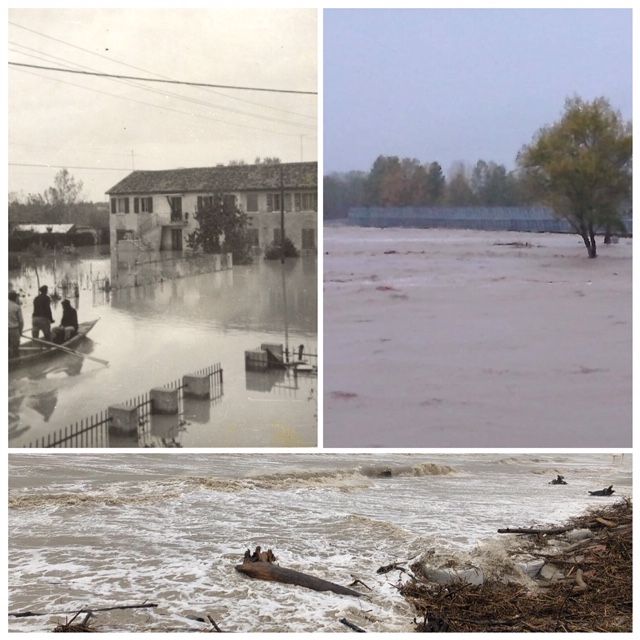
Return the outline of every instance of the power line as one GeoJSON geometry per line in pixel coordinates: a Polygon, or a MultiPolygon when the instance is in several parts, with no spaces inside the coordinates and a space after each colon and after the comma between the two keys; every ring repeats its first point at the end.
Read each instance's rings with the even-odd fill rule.
{"type": "Polygon", "coordinates": [[[30,167],[50,168],[71,169],[96,170],[99,171],[126,171],[131,172],[130,168],[97,167],[63,165],[28,163],[22,163],[8,162],[9,166],[30,167]]]}
{"type": "Polygon", "coordinates": [[[27,71],[23,69],[16,69],[31,75],[82,89],[88,91],[124,100],[135,103],[181,114],[208,120],[241,128],[254,130],[276,135],[289,136],[297,137],[300,134],[271,130],[214,118],[194,112],[184,111],[170,107],[138,100],[124,96],[95,89],[58,79],[27,71]]]}
{"type": "MultiPolygon", "coordinates": [[[[140,84],[133,82],[118,80],[113,81],[163,96],[173,97],[179,100],[229,112],[250,117],[274,122],[292,126],[315,129],[313,125],[274,118],[266,115],[262,115],[218,105],[205,101],[187,97],[174,92],[146,87],[140,84]]],[[[29,57],[49,62],[54,59],[58,64],[74,64],[90,71],[96,70],[84,65],[78,65],[64,58],[43,52],[39,55],[19,51],[15,49],[10,49],[12,52],[29,57]]],[[[33,51],[37,51],[22,44],[9,41],[9,44],[33,51]]]]}
{"type": "Polygon", "coordinates": [[[309,95],[317,95],[317,92],[295,90],[266,88],[243,86],[225,85],[209,83],[202,83],[174,80],[170,80],[113,74],[66,69],[58,67],[51,67],[8,61],[9,66],[27,67],[44,70],[85,75],[131,80],[189,86],[219,88],[227,89],[264,92],[309,95]]]}
{"type": "MultiPolygon", "coordinates": [[[[9,21],[9,24],[23,30],[30,32],[47,39],[63,44],[67,46],[89,54],[123,66],[147,73],[151,73],[165,79],[171,79],[167,76],[156,73],[144,68],[139,67],[87,49],[63,40],[13,22],[9,21]]],[[[210,92],[228,99],[242,102],[263,108],[266,108],[301,117],[316,120],[316,116],[311,116],[269,105],[262,103],[258,103],[238,97],[215,91],[208,87],[204,87],[210,92]]]]}

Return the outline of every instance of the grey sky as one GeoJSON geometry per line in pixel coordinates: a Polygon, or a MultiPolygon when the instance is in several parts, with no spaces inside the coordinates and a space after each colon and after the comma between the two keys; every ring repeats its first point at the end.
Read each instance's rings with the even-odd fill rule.
{"type": "MultiPolygon", "coordinates": [[[[278,156],[284,161],[315,160],[317,156],[317,97],[172,86],[96,78],[38,70],[8,69],[9,113],[9,163],[116,168],[120,171],[69,168],[73,175],[84,182],[87,199],[105,200],[104,192],[131,170],[133,149],[135,169],[157,169],[194,166],[209,166],[241,159],[252,163],[257,156],[278,156]]],[[[317,14],[315,10],[266,10],[30,9],[16,9],[9,11],[9,60],[36,65],[85,68],[101,72],[224,84],[317,91],[317,14]]],[[[40,192],[51,185],[58,168],[9,167],[9,191],[40,192]]]]}
{"type": "Polygon", "coordinates": [[[629,120],[632,115],[632,18],[630,9],[609,10],[557,9],[523,10],[442,10],[426,9],[422,10],[328,10],[324,11],[324,171],[368,170],[379,154],[415,157],[422,161],[439,161],[446,172],[456,160],[472,165],[479,159],[492,160],[513,168],[518,150],[531,139],[537,129],[560,118],[565,98],[576,94],[587,100],[603,95],[629,120]]]}

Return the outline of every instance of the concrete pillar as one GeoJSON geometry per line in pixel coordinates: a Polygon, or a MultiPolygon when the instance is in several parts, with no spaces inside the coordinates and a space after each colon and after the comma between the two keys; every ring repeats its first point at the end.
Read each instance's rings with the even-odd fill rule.
{"type": "Polygon", "coordinates": [[[281,360],[283,359],[283,345],[279,344],[263,343],[260,348],[265,351],[268,351],[281,360]]]}
{"type": "Polygon", "coordinates": [[[261,349],[259,350],[253,350],[245,351],[245,368],[248,370],[266,370],[268,367],[268,353],[261,349]]]}
{"type": "Polygon", "coordinates": [[[150,390],[151,408],[151,412],[154,414],[158,414],[173,415],[178,413],[178,389],[154,388],[150,390]]]}
{"type": "Polygon", "coordinates": [[[139,420],[137,407],[131,407],[121,404],[117,405],[108,406],[108,413],[110,420],[110,426],[109,431],[120,434],[137,434],[139,420]]]}
{"type": "Polygon", "coordinates": [[[185,398],[187,397],[205,399],[210,399],[210,380],[208,375],[189,374],[183,376],[183,394],[185,398]]]}

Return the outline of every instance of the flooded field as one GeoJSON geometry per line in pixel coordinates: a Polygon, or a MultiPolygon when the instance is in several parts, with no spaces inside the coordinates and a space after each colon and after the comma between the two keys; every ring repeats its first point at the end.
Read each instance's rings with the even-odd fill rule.
{"type": "MultiPolygon", "coordinates": [[[[103,290],[104,279],[110,277],[109,256],[90,255],[77,259],[42,259],[37,263],[38,280],[34,268],[9,273],[11,286],[21,293],[26,333],[30,327],[32,304],[39,282],[50,287],[65,280],[79,283],[79,301],[70,296],[81,321],[100,319],[78,350],[109,362],[108,367],[90,360],[64,354],[9,372],[9,446],[24,447],[37,439],[117,403],[121,403],[156,386],[162,386],[196,370],[220,362],[224,376],[223,395],[219,400],[194,406],[189,415],[152,425],[142,446],[161,446],[169,440],[175,446],[316,446],[316,377],[282,371],[246,375],[243,352],[265,342],[283,344],[294,350],[302,343],[307,353],[316,354],[316,312],[317,267],[315,258],[300,258],[283,264],[257,259],[253,265],[108,292],[103,290]]],[[[52,306],[54,318],[59,322],[61,310],[59,303],[52,306]]]]}
{"type": "Polygon", "coordinates": [[[582,241],[577,235],[435,229],[382,229],[328,225],[324,235],[324,366],[331,374],[324,383],[324,443],[331,447],[631,447],[632,407],[632,240],[600,246],[597,260],[588,260],[582,241]]]}

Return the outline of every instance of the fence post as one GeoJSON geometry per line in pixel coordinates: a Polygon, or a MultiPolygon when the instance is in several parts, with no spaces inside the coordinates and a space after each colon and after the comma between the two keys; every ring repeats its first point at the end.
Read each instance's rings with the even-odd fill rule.
{"type": "Polygon", "coordinates": [[[178,389],[154,388],[150,390],[151,407],[152,413],[157,414],[173,415],[178,413],[179,409],[178,404],[178,389]]]}

